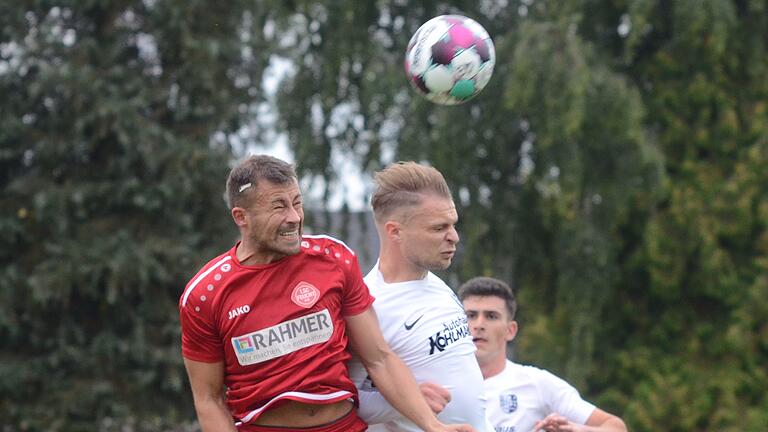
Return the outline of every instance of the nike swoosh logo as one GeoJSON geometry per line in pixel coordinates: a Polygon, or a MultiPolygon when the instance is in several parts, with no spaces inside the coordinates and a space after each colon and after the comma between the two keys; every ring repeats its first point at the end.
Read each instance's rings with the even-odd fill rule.
{"type": "Polygon", "coordinates": [[[409,325],[408,323],[404,323],[404,326],[406,330],[411,330],[416,324],[424,315],[422,315],[419,317],[409,325]]]}

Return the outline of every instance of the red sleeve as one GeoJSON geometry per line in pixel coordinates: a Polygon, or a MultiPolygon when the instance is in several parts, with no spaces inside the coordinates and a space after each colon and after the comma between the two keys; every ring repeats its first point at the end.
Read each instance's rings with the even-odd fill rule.
{"type": "Polygon", "coordinates": [[[342,310],[342,316],[350,316],[360,314],[369,308],[373,303],[375,299],[370,293],[368,288],[363,279],[356,256],[351,254],[346,254],[341,263],[345,278],[344,296],[342,310]]]}
{"type": "Polygon", "coordinates": [[[190,296],[185,305],[180,305],[181,334],[182,334],[182,353],[183,357],[192,360],[210,363],[220,362],[224,360],[224,352],[222,342],[209,314],[210,309],[203,307],[190,296]]]}

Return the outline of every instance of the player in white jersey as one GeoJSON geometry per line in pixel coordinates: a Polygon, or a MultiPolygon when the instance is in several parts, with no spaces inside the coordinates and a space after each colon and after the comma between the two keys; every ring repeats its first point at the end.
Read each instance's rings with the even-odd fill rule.
{"type": "Polygon", "coordinates": [[[478,277],[465,282],[458,291],[466,311],[474,341],[477,347],[477,356],[485,381],[485,393],[488,400],[486,407],[488,418],[496,432],[526,432],[543,430],[549,432],[626,432],[627,428],[620,418],[598,408],[581,398],[577,390],[565,381],[547,371],[535,367],[516,364],[506,359],[506,346],[516,335],[518,327],[514,317],[517,306],[513,290],[505,283],[497,279],[485,277],[478,277]]]}
{"type": "Polygon", "coordinates": [[[532,366],[520,365],[506,360],[504,370],[500,373],[485,380],[485,394],[489,401],[486,407],[488,419],[495,427],[496,432],[530,432],[537,423],[552,413],[557,413],[564,418],[581,425],[586,424],[595,409],[594,405],[582,399],[577,390],[565,381],[549,372],[532,366]]]}
{"type": "MultiPolygon", "coordinates": [[[[475,357],[475,352],[463,307],[451,289],[430,270],[445,270],[451,263],[459,238],[455,228],[458,217],[449,189],[442,175],[436,169],[411,162],[389,165],[375,177],[377,187],[371,200],[381,245],[379,261],[364,279],[375,299],[374,305],[385,339],[393,351],[406,363],[419,383],[429,382],[441,386],[450,392],[450,402],[438,404],[442,410],[437,417],[442,421],[468,423],[480,431],[488,431],[483,393],[483,378],[475,357]]],[[[375,384],[366,379],[365,370],[353,362],[350,366],[350,375],[360,390],[360,417],[371,425],[368,431],[419,431],[418,427],[394,411],[375,390],[375,384]]]]}

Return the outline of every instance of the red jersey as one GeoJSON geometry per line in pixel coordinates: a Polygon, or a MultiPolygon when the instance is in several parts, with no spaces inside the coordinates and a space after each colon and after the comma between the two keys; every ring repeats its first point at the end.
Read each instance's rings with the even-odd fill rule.
{"type": "Polygon", "coordinates": [[[250,422],[275,403],[287,399],[316,404],[329,403],[357,397],[356,388],[348,376],[346,362],[349,358],[344,317],[363,313],[375,301],[363,281],[355,253],[340,241],[326,236],[303,236],[299,253],[265,265],[244,266],[236,259],[236,247],[207,263],[187,285],[179,303],[182,333],[182,354],[187,359],[203,362],[224,362],[228,405],[238,424],[250,422]]]}

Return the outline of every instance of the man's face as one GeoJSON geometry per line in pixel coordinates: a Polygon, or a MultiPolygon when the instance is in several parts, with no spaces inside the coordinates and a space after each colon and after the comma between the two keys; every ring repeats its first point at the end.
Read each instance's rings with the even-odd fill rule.
{"type": "Polygon", "coordinates": [[[456,244],[460,241],[455,226],[458,221],[458,215],[453,201],[449,198],[443,198],[430,195],[425,195],[421,204],[409,210],[410,217],[400,225],[400,236],[402,255],[415,266],[429,271],[443,270],[449,267],[456,250],[456,244]]]}
{"type": "Polygon", "coordinates": [[[477,349],[476,356],[481,366],[488,364],[501,357],[506,358],[506,347],[508,342],[514,339],[517,331],[517,323],[509,318],[509,314],[506,308],[505,301],[499,296],[468,296],[462,301],[467,315],[470,331],[477,349]]]}
{"type": "Polygon", "coordinates": [[[254,258],[259,262],[270,262],[288,255],[299,253],[302,231],[304,214],[302,204],[302,197],[298,184],[295,180],[284,184],[275,184],[265,180],[260,180],[257,186],[256,197],[244,211],[246,223],[244,236],[248,238],[250,244],[256,247],[254,258]]]}

